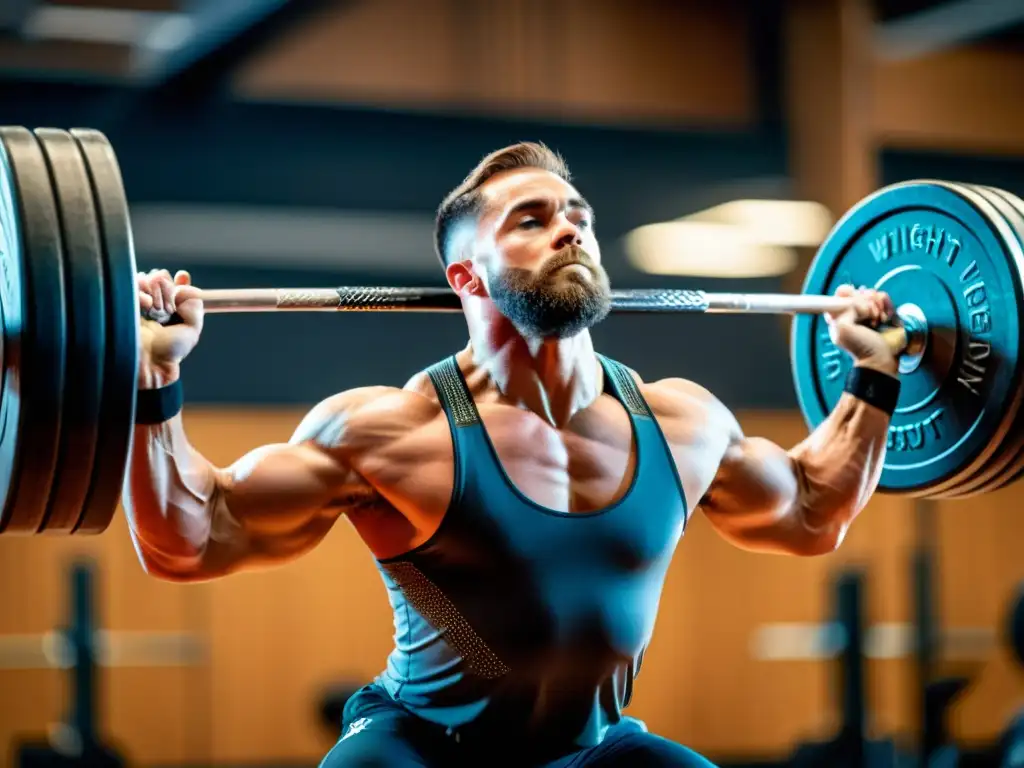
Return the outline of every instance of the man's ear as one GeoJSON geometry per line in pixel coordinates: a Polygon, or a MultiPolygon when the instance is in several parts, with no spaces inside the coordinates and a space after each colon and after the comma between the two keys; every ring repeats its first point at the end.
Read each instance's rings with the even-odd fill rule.
{"type": "Polygon", "coordinates": [[[449,264],[446,269],[446,277],[450,286],[454,292],[461,296],[487,297],[487,292],[485,286],[475,270],[471,260],[466,260],[449,264]]]}

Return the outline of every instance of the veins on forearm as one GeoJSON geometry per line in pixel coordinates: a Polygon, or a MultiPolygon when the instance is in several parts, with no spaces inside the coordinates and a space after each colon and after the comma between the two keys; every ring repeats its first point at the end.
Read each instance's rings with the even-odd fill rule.
{"type": "Polygon", "coordinates": [[[851,398],[844,398],[829,417],[802,443],[792,451],[799,487],[799,507],[805,526],[812,531],[824,531],[838,525],[846,526],[855,518],[877,486],[885,451],[889,417],[872,407],[851,398]]]}
{"type": "Polygon", "coordinates": [[[136,437],[137,444],[141,442],[146,453],[144,462],[147,469],[143,487],[138,486],[134,495],[141,499],[179,535],[192,546],[201,547],[209,534],[212,502],[218,487],[216,469],[189,444],[178,416],[169,422],[144,428],[136,437]]]}

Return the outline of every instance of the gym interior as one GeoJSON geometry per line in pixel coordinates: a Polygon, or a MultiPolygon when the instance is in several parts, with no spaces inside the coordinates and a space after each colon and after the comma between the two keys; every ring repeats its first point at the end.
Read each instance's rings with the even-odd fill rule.
{"type": "MultiPolygon", "coordinates": [[[[919,178],[993,187],[1024,198],[1024,3],[1011,0],[484,0],[7,0],[0,7],[0,125],[97,129],[115,149],[127,192],[138,268],[187,269],[200,287],[446,286],[432,246],[433,215],[443,195],[488,151],[520,140],[541,140],[563,154],[596,213],[605,266],[616,289],[669,288],[715,292],[800,293],[816,254],[847,211],[881,188],[919,178]]],[[[1024,766],[1024,494],[1008,447],[996,481],[965,494],[913,493],[920,480],[875,494],[836,553],[808,559],[752,555],[730,547],[696,514],[671,563],[656,629],[628,712],[722,766],[1024,766]]],[[[339,737],[345,698],[380,672],[390,648],[393,621],[380,577],[351,527],[340,524],[317,549],[288,566],[189,586],[158,581],[142,571],[120,510],[102,536],[0,535],[0,766],[314,767],[339,737]]],[[[456,314],[295,312],[211,315],[184,372],[186,428],[196,448],[222,467],[260,444],[286,440],[309,408],[329,394],[368,384],[395,385],[465,345],[465,322],[456,314]]],[[[598,349],[650,379],[679,375],[705,385],[736,413],[745,432],[791,446],[806,437],[810,346],[795,344],[789,315],[644,313],[610,318],[593,330],[598,349]]],[[[1024,337],[1019,301],[1011,300],[992,314],[1024,337]]],[[[906,456],[916,436],[895,430],[889,448],[906,456]]],[[[988,437],[1010,442],[1023,428],[1014,420],[988,437]]],[[[1019,385],[986,412],[1010,414],[1019,385]]]]}

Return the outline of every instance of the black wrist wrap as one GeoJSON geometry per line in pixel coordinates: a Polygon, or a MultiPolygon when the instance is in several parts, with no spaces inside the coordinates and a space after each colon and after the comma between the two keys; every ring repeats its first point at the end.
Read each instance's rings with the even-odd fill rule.
{"type": "Polygon", "coordinates": [[[135,423],[139,425],[152,425],[164,423],[172,418],[180,412],[183,406],[183,389],[180,379],[169,385],[155,389],[138,390],[137,397],[135,423]]]}
{"type": "Polygon", "coordinates": [[[895,410],[900,392],[901,383],[898,378],[873,369],[854,366],[850,371],[846,379],[844,391],[891,416],[895,410]]]}

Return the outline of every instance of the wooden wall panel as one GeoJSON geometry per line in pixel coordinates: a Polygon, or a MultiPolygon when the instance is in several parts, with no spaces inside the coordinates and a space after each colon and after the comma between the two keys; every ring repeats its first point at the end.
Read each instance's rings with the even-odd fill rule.
{"type": "Polygon", "coordinates": [[[342,4],[301,26],[247,66],[236,80],[239,93],[251,98],[332,101],[401,108],[460,109],[495,114],[619,122],[670,122],[745,127],[754,122],[755,102],[746,17],[731,0],[713,4],[662,0],[507,0],[483,3],[445,0],[375,0],[342,4]]]}
{"type": "MultiPolygon", "coordinates": [[[[525,94],[527,103],[534,98],[545,111],[570,117],[653,122],[721,123],[745,127],[753,124],[754,87],[747,20],[726,2],[715,5],[653,0],[625,3],[620,0],[561,0],[550,44],[543,50],[535,45],[531,55],[535,73],[531,89],[538,95],[525,94]]],[[[551,0],[538,0],[548,6],[551,0]]]]}
{"type": "Polygon", "coordinates": [[[1024,53],[970,46],[902,62],[876,61],[873,78],[874,104],[871,116],[876,137],[887,146],[978,154],[991,153],[1013,155],[1024,154],[1024,106],[1015,95],[1024,92],[1024,53]]]}
{"type": "MultiPolygon", "coordinates": [[[[0,539],[0,633],[43,631],[62,622],[64,590],[60,567],[74,552],[95,555],[101,566],[104,622],[112,628],[196,631],[210,640],[210,664],[191,670],[116,670],[104,678],[104,725],[136,762],[224,764],[279,760],[315,762],[331,745],[315,717],[318,698],[328,684],[368,681],[381,669],[390,646],[391,619],[380,578],[349,525],[341,524],[316,551],[290,566],[201,585],[170,585],[150,579],[138,566],[121,518],[104,537],[92,539],[0,539]]],[[[761,622],[821,620],[829,615],[828,595],[836,568],[854,566],[868,567],[869,620],[903,620],[909,617],[910,500],[879,495],[873,500],[842,549],[832,557],[797,559],[744,553],[726,544],[701,517],[694,518],[671,568],[653,644],[640,679],[631,713],[646,720],[651,729],[713,755],[786,753],[796,739],[826,735],[834,725],[830,665],[814,662],[758,662],[748,652],[752,633],[761,622]]],[[[1008,591],[1024,578],[1024,562],[1017,556],[1024,523],[1018,514],[1020,487],[978,500],[945,503],[937,509],[941,542],[940,597],[945,622],[994,626],[1001,621],[1008,591]]],[[[194,443],[215,461],[224,465],[253,446],[287,437],[300,417],[299,412],[209,411],[192,408],[187,424],[194,443]]],[[[978,682],[957,713],[956,731],[964,739],[992,739],[1021,697],[1023,676],[1002,649],[978,670],[978,682]]],[[[61,676],[55,673],[0,671],[0,743],[7,744],[16,733],[38,732],[61,714],[61,676]]],[[[882,662],[869,667],[876,726],[883,732],[906,731],[916,722],[906,662],[882,662]]],[[[806,434],[801,419],[795,414],[744,414],[745,430],[790,446],[806,434]]]]}
{"type": "Polygon", "coordinates": [[[457,21],[457,5],[449,0],[425,0],[413,3],[396,0],[377,0],[373,2],[340,3],[299,26],[293,33],[285,36],[243,70],[236,85],[244,95],[258,97],[334,100],[342,97],[359,103],[423,105],[454,102],[464,97],[465,86],[461,73],[466,53],[453,34],[457,21]]]}

